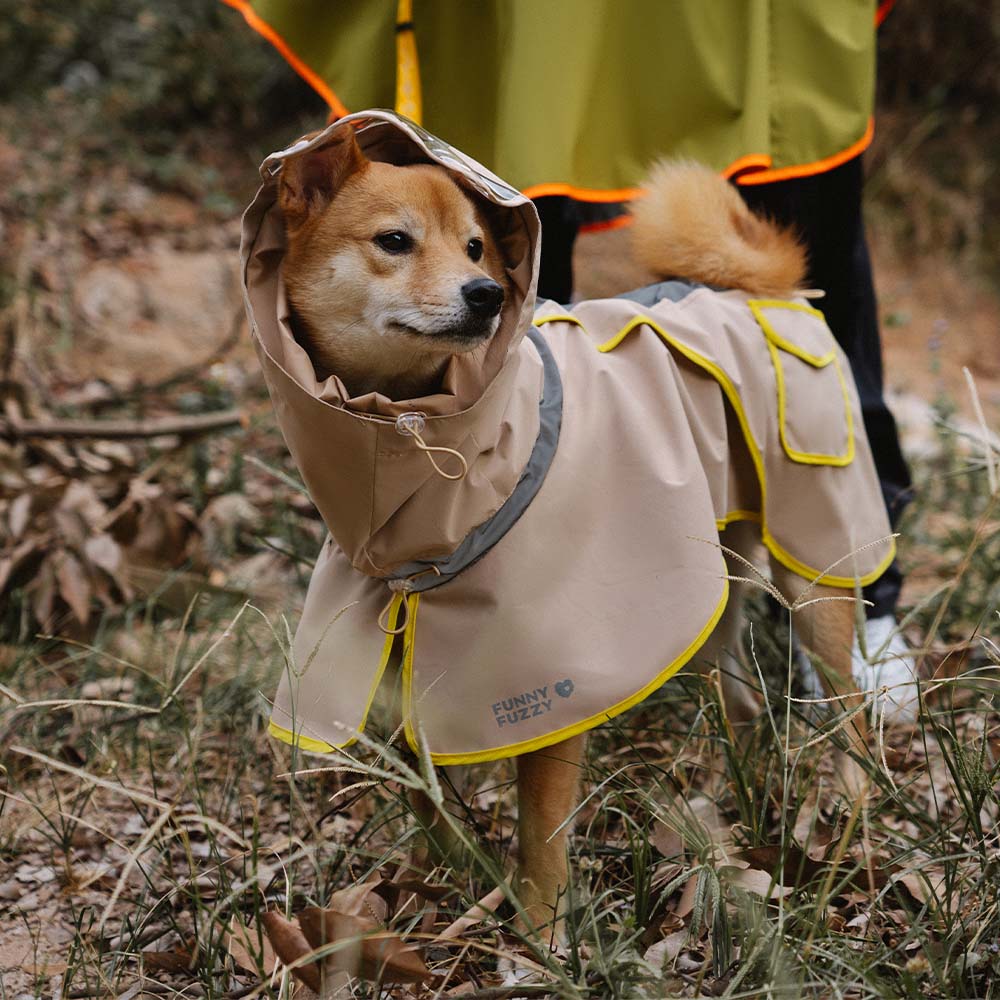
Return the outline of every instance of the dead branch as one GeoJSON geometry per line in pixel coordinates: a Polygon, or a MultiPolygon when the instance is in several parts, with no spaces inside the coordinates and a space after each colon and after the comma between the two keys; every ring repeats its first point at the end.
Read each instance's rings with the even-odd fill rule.
{"type": "Polygon", "coordinates": [[[212,413],[141,420],[70,420],[50,419],[28,420],[0,418],[0,436],[15,439],[44,438],[82,439],[139,439],[174,435],[185,437],[202,434],[240,425],[242,421],[240,412],[234,408],[212,413]]]}

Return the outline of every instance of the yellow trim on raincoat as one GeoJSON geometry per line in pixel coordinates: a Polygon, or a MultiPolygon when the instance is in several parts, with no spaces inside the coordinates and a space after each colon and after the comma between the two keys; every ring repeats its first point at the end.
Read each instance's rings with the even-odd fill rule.
{"type": "MultiPolygon", "coordinates": [[[[431,762],[441,766],[479,763],[521,755],[556,744],[597,727],[638,704],[660,687],[684,666],[705,643],[720,620],[727,604],[729,593],[729,579],[724,576],[724,588],[721,598],[707,623],[685,650],[649,682],[636,692],[613,706],[577,723],[529,740],[487,750],[465,753],[430,754],[431,762]]],[[[412,667],[412,634],[408,658],[404,659],[404,708],[409,705],[410,684],[412,667]]],[[[407,740],[415,753],[421,752],[408,712],[404,723],[407,740]]],[[[415,616],[411,608],[411,624],[415,616]]]]}
{"type": "MultiPolygon", "coordinates": [[[[362,717],[358,727],[358,732],[363,732],[380,684],[388,664],[396,636],[392,631],[395,627],[404,594],[396,593],[390,603],[387,618],[387,627],[389,631],[386,636],[380,661],[372,682],[362,717]]],[[[280,726],[271,719],[268,729],[269,734],[286,743],[310,752],[327,753],[346,748],[358,740],[354,735],[343,743],[332,745],[326,742],[304,735],[301,731],[297,733],[280,726]]],[[[408,609],[411,615],[415,612],[415,603],[411,603],[408,609]]],[[[411,617],[408,621],[406,632],[410,631],[411,617]]]]}

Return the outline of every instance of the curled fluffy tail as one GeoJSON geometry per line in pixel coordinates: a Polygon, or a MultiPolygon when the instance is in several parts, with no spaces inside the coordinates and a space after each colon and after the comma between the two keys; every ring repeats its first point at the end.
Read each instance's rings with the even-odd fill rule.
{"type": "Polygon", "coordinates": [[[632,247],[637,261],[663,278],[681,278],[724,288],[739,288],[753,295],[783,298],[802,287],[805,275],[805,252],[793,232],[752,213],[729,183],[709,168],[691,161],[662,161],[655,166],[645,186],[649,194],[633,205],[632,247]]]}

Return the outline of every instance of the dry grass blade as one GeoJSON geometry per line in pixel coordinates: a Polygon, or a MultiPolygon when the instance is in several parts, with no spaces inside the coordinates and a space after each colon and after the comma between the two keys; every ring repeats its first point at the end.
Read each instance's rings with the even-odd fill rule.
{"type": "Polygon", "coordinates": [[[982,437],[982,444],[988,479],[988,486],[991,495],[997,494],[998,488],[998,478],[997,474],[993,440],[984,413],[975,381],[968,367],[963,366],[962,371],[966,381],[974,411],[982,437]]]}

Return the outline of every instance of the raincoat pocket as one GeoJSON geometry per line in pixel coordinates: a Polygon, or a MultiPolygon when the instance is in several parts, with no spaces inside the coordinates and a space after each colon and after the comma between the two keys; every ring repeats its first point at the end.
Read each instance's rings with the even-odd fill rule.
{"type": "Polygon", "coordinates": [[[851,401],[843,368],[843,360],[821,312],[803,304],[779,300],[750,300],[748,304],[766,338],[775,373],[780,440],[785,453],[792,461],[813,465],[846,466],[854,460],[855,446],[851,401]]]}

